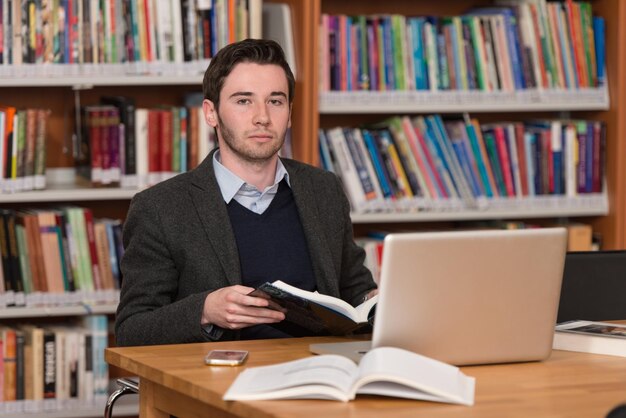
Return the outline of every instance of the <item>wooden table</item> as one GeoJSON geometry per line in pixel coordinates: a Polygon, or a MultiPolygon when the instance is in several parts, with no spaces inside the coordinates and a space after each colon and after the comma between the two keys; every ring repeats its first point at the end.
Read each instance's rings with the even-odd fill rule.
{"type": "Polygon", "coordinates": [[[545,362],[467,367],[462,368],[465,374],[476,377],[475,405],[471,407],[437,403],[360,395],[356,401],[348,402],[300,400],[243,402],[223,401],[222,396],[240,371],[247,367],[265,365],[297,359],[310,355],[308,349],[309,343],[337,341],[341,338],[311,338],[135,347],[111,348],[106,350],[106,361],[140,377],[140,417],[145,418],[169,418],[170,413],[180,418],[195,417],[239,417],[254,418],[277,417],[293,418],[318,417],[328,418],[341,417],[488,417],[492,418],[583,417],[604,417],[615,406],[626,401],[626,358],[557,351],[545,362]],[[248,362],[242,367],[210,367],[203,364],[203,357],[211,349],[244,349],[250,351],[248,362]]]}

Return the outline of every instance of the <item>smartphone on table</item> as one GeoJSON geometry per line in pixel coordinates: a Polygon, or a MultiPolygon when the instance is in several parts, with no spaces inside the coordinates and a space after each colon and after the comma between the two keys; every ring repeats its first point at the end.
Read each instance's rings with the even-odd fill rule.
{"type": "Polygon", "coordinates": [[[247,358],[248,354],[248,351],[242,350],[211,350],[205,357],[205,365],[230,366],[237,366],[243,364],[247,358]]]}

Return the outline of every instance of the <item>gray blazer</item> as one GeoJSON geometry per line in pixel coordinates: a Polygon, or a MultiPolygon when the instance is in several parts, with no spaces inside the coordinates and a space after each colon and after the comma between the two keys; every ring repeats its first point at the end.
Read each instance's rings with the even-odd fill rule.
{"type": "MultiPolygon", "coordinates": [[[[123,280],[115,327],[116,342],[119,346],[199,342],[207,341],[200,324],[204,301],[209,292],[242,282],[238,251],[225,204],[214,175],[212,153],[197,168],[156,185],[135,195],[131,202],[123,233],[125,252],[121,265],[123,280]]],[[[283,163],[289,174],[291,186],[306,237],[319,292],[341,298],[354,305],[359,304],[365,294],[375,287],[371,274],[363,265],[364,251],[354,243],[348,203],[339,180],[334,174],[288,159],[282,159],[283,163]]],[[[239,332],[224,332],[222,339],[237,339],[239,332]]]]}

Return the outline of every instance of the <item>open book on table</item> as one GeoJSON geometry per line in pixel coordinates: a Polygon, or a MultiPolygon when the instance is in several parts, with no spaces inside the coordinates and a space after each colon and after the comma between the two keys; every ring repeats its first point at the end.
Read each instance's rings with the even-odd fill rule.
{"type": "Polygon", "coordinates": [[[375,395],[470,405],[474,403],[475,378],[464,375],[457,367],[402,349],[389,347],[379,347],[369,351],[357,365],[345,357],[336,355],[321,355],[269,366],[249,368],[240,373],[224,396],[224,400],[319,399],[345,401],[353,400],[357,394],[375,395]]]}
{"type": "Polygon", "coordinates": [[[353,332],[371,329],[377,297],[373,297],[356,307],[338,298],[316,292],[310,292],[295,287],[281,281],[275,281],[271,283],[264,283],[249,294],[253,296],[263,297],[270,300],[270,308],[285,312],[286,321],[316,334],[330,333],[334,335],[345,335],[353,332]]]}
{"type": "Polygon", "coordinates": [[[565,322],[557,325],[555,329],[555,334],[553,342],[553,349],[619,356],[626,357],[626,325],[620,324],[577,320],[565,322]]]}

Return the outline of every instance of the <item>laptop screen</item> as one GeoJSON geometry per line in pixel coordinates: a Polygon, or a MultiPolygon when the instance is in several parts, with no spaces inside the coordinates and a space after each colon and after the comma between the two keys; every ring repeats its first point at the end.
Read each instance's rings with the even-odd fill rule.
{"type": "Polygon", "coordinates": [[[563,227],[520,230],[491,230],[390,234],[385,239],[381,271],[380,290],[372,341],[372,346],[393,346],[407,349],[439,360],[458,365],[540,360],[547,358],[550,354],[561,286],[566,245],[566,231],[563,227]]]}

